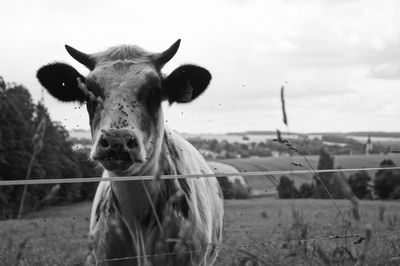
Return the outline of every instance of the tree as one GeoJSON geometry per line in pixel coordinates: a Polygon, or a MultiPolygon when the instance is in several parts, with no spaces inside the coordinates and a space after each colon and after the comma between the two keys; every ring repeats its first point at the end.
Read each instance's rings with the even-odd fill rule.
{"type": "Polygon", "coordinates": [[[212,139],[210,142],[209,147],[210,150],[216,152],[220,152],[220,147],[219,143],[216,139],[212,139]]]}
{"type": "MultiPolygon", "coordinates": [[[[339,171],[332,174],[331,181],[329,184],[329,191],[331,194],[333,198],[337,199],[350,198],[353,196],[353,192],[344,173],[339,171]]],[[[341,169],[340,167],[337,169],[341,169]]]]}
{"type": "MultiPolygon", "coordinates": [[[[79,164],[79,168],[81,171],[83,177],[92,177],[101,176],[102,172],[102,170],[100,167],[96,167],[95,163],[89,160],[88,161],[90,150],[91,149],[80,149],[82,150],[77,150],[75,153],[79,164]]],[[[80,189],[80,193],[81,199],[90,199],[94,198],[94,197],[98,183],[94,182],[89,182],[85,183],[81,183],[80,189]]]]}
{"type": "Polygon", "coordinates": [[[362,170],[360,171],[359,171],[354,174],[350,175],[348,182],[353,192],[356,196],[356,197],[360,199],[371,198],[371,192],[369,188],[369,183],[372,179],[371,178],[366,171],[362,170]]]}
{"type": "Polygon", "coordinates": [[[284,175],[280,177],[279,183],[277,189],[279,198],[293,198],[297,197],[298,192],[294,184],[294,181],[290,179],[286,176],[284,175]]]}
{"type": "Polygon", "coordinates": [[[224,176],[222,177],[218,177],[217,179],[221,188],[223,195],[223,196],[225,199],[229,199],[233,198],[231,193],[232,189],[232,184],[228,179],[228,178],[224,176]]]}
{"type": "Polygon", "coordinates": [[[400,199],[400,187],[398,184],[389,196],[390,199],[400,199]]]}
{"type": "MultiPolygon", "coordinates": [[[[400,172],[397,170],[378,170],[375,175],[374,184],[374,190],[375,192],[380,198],[385,199],[389,198],[389,197],[395,190],[397,186],[400,186],[400,172]]],[[[385,159],[380,163],[380,167],[394,167],[397,165],[390,159],[385,159]]]]}
{"type": "MultiPolygon", "coordinates": [[[[34,107],[29,92],[23,86],[14,84],[6,84],[2,78],[0,78],[0,84],[1,88],[0,93],[0,180],[7,180],[24,179],[32,152],[33,146],[31,140],[33,136],[33,119],[34,107]]],[[[10,187],[0,187],[0,219],[13,217],[16,212],[18,204],[18,199],[23,188],[19,186],[10,187]]],[[[39,165],[35,163],[32,168],[32,175],[40,176],[41,170],[39,165]]]]}
{"type": "MultiPolygon", "coordinates": [[[[39,123],[44,117],[47,122],[43,142],[43,147],[34,159],[30,179],[55,178],[76,178],[84,176],[94,176],[99,175],[87,161],[87,153],[79,155],[72,150],[72,145],[68,133],[61,124],[51,120],[45,105],[33,103],[29,92],[24,86],[16,84],[7,84],[0,76],[0,180],[9,180],[24,179],[26,174],[28,165],[32,157],[33,147],[33,135],[39,123]]],[[[56,189],[51,185],[33,185],[28,187],[24,209],[27,211],[42,207],[44,202],[48,205],[50,198],[52,203],[66,203],[84,199],[93,195],[96,184],[89,185],[79,183],[75,184],[63,184],[56,189]]],[[[0,190],[0,219],[14,218],[22,195],[22,186],[2,186],[0,190]]]]}
{"type": "MultiPolygon", "coordinates": [[[[326,193],[326,188],[331,194],[333,190],[333,186],[332,173],[321,173],[317,176],[319,177],[314,177],[315,183],[313,194],[314,199],[315,198],[329,198],[329,196],[327,192],[326,193]]],[[[333,169],[334,165],[334,157],[325,149],[327,148],[321,148],[319,152],[319,155],[318,170],[331,169],[333,169]]]]}
{"type": "Polygon", "coordinates": [[[313,184],[311,183],[312,184],[306,183],[302,183],[300,187],[298,193],[300,198],[310,198],[312,197],[313,189],[313,184]]]}
{"type": "Polygon", "coordinates": [[[243,185],[237,180],[233,183],[229,181],[228,177],[222,176],[224,177],[218,177],[217,179],[221,188],[223,195],[224,199],[244,199],[249,198],[250,194],[251,191],[249,187],[243,185]]]}

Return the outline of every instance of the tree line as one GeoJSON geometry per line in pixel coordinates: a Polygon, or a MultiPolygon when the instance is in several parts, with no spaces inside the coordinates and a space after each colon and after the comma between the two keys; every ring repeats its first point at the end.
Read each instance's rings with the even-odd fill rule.
{"type": "MultiPolygon", "coordinates": [[[[201,151],[208,151],[212,153],[202,153],[207,158],[215,158],[219,159],[234,158],[247,158],[253,156],[264,157],[271,156],[273,152],[278,152],[284,154],[288,152],[287,147],[275,141],[266,139],[265,141],[257,142],[248,141],[247,143],[229,142],[227,140],[207,139],[197,138],[189,138],[188,141],[194,146],[201,151]]],[[[325,147],[324,141],[335,143],[345,144],[345,146],[341,145],[333,145],[329,146],[330,152],[337,155],[354,154],[365,154],[365,144],[355,140],[338,135],[326,134],[321,139],[304,137],[296,139],[290,139],[290,142],[300,150],[305,155],[318,155],[321,149],[325,147]]],[[[372,151],[369,152],[372,154],[387,153],[390,149],[390,147],[381,143],[374,143],[372,151]]]]}
{"type": "MultiPolygon", "coordinates": [[[[32,157],[34,146],[37,139],[34,138],[35,131],[44,117],[46,122],[43,139],[43,146],[33,162],[30,179],[61,178],[74,178],[98,176],[102,170],[95,168],[89,160],[87,150],[73,151],[67,130],[58,122],[52,121],[46,108],[42,103],[34,103],[27,88],[20,84],[12,83],[7,83],[0,76],[0,180],[10,180],[25,179],[29,164],[32,157]]],[[[25,212],[39,209],[45,206],[55,204],[64,204],[92,198],[97,184],[93,183],[77,183],[75,184],[49,185],[32,185],[28,186],[24,209],[25,212]]],[[[23,186],[1,186],[0,191],[0,219],[6,219],[15,218],[22,192],[23,186]]]]}
{"type": "MultiPolygon", "coordinates": [[[[313,177],[313,181],[309,183],[304,183],[297,189],[294,184],[294,181],[285,175],[280,177],[277,189],[279,198],[330,198],[327,189],[334,199],[347,198],[346,191],[350,190],[353,195],[360,199],[370,199],[374,198],[387,199],[400,199],[400,170],[388,170],[382,169],[375,172],[375,177],[373,180],[368,172],[364,170],[359,171],[346,177],[342,172],[330,173],[321,173],[313,177]]],[[[334,169],[334,156],[325,149],[321,149],[319,155],[318,170],[329,169],[334,169]]],[[[384,159],[379,166],[381,168],[394,167],[397,165],[390,159],[384,159]]]]}

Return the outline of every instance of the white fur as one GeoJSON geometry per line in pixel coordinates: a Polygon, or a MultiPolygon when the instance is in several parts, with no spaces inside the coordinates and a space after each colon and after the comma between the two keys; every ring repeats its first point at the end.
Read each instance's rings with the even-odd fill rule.
{"type": "MultiPolygon", "coordinates": [[[[170,212],[170,217],[180,225],[178,237],[178,242],[175,249],[177,253],[182,252],[185,243],[191,243],[189,251],[194,251],[191,255],[190,265],[202,265],[206,266],[214,264],[219,249],[215,249],[211,256],[212,248],[220,246],[222,239],[223,215],[223,202],[221,193],[216,178],[193,178],[187,180],[191,192],[191,196],[188,200],[190,210],[188,219],[185,219],[174,212],[170,212]]],[[[112,197],[109,182],[101,182],[97,190],[93,204],[90,225],[90,235],[93,240],[93,250],[97,262],[105,261],[106,237],[106,232],[111,232],[110,227],[120,224],[125,224],[129,228],[130,236],[134,242],[135,251],[131,254],[150,255],[156,253],[163,253],[162,249],[153,248],[154,242],[159,241],[159,232],[145,228],[140,228],[137,223],[126,224],[126,221],[118,215],[111,215],[105,211],[100,212],[100,217],[96,222],[96,210],[101,203],[105,207],[112,197]]],[[[169,146],[174,146],[178,154],[178,158],[167,157],[169,166],[176,167],[176,171],[181,174],[212,173],[212,171],[204,159],[196,149],[179,135],[166,129],[171,134],[167,134],[169,146]]],[[[157,257],[153,260],[151,257],[136,261],[136,265],[180,265],[179,260],[175,261],[168,260],[168,262],[157,257]]],[[[164,231],[170,230],[168,223],[162,225],[164,231]]],[[[160,217],[162,221],[170,218],[160,217]]],[[[121,263],[115,265],[124,265],[122,260],[121,263]]],[[[122,238],[129,238],[125,234],[122,238]]],[[[132,265],[132,261],[130,261],[127,265],[132,265]]],[[[106,171],[103,176],[108,176],[106,171]]],[[[132,204],[138,204],[133,201],[132,204]]]]}

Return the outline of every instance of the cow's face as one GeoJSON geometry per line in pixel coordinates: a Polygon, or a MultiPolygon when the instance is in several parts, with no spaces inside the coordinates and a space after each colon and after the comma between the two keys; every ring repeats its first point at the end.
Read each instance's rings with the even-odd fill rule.
{"type": "Polygon", "coordinates": [[[211,78],[210,74],[206,69],[192,65],[184,65],[179,67],[166,77],[161,74],[161,67],[173,57],[179,46],[179,40],[163,53],[155,54],[149,53],[136,46],[122,46],[111,48],[104,52],[88,55],[66,46],[69,53],[76,59],[88,67],[91,71],[86,78],[77,72],[72,66],[62,63],[52,63],[41,68],[37,75],[40,82],[53,96],[62,101],[73,101],[86,102],[92,131],[93,143],[91,154],[92,159],[99,161],[107,170],[120,174],[134,174],[141,171],[152,161],[157,160],[164,132],[161,102],[167,99],[171,104],[175,102],[182,103],[191,101],[201,94],[207,87],[211,78]]]}

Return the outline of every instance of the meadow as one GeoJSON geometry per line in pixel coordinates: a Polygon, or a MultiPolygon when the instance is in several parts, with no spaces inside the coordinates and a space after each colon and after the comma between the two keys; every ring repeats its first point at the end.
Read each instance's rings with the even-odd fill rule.
{"type": "MultiPolygon", "coordinates": [[[[391,201],[360,201],[361,221],[356,221],[352,219],[350,202],[338,199],[337,204],[344,214],[346,222],[338,215],[331,201],[310,199],[302,200],[281,200],[273,198],[256,198],[247,200],[225,200],[225,220],[224,239],[216,265],[220,266],[265,265],[355,265],[354,259],[364,248],[365,243],[369,243],[366,255],[366,265],[400,265],[400,203],[391,201]],[[369,223],[372,227],[372,239],[368,242],[352,238],[335,240],[334,236],[346,234],[347,222],[351,225],[354,232],[364,236],[365,224],[369,223]],[[334,238],[329,240],[323,239],[330,237],[334,238]]],[[[87,239],[90,206],[89,202],[67,206],[53,207],[30,215],[21,220],[0,221],[0,265],[84,265],[88,248],[87,239]]]]}

